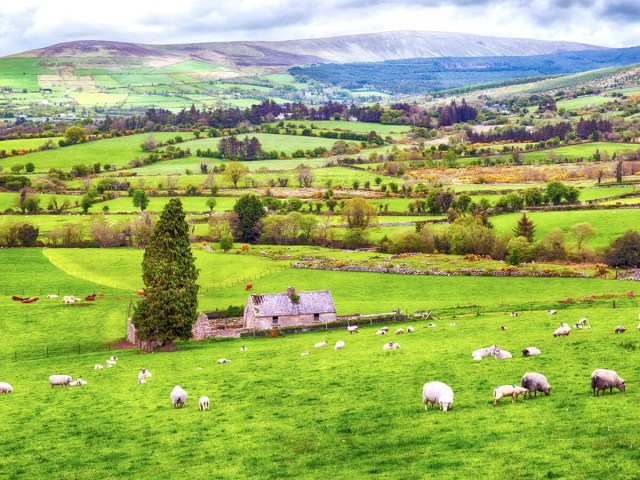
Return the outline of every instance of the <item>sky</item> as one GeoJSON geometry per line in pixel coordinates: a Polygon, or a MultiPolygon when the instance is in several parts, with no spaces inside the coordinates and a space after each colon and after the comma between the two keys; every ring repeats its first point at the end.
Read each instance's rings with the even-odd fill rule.
{"type": "Polygon", "coordinates": [[[640,45],[640,1],[636,0],[113,0],[97,2],[90,0],[0,0],[0,56],[8,55],[72,40],[104,40],[151,44],[262,40],[282,40],[323,37],[398,30],[412,30],[471,33],[479,35],[573,41],[611,47],[626,47],[640,45]]]}

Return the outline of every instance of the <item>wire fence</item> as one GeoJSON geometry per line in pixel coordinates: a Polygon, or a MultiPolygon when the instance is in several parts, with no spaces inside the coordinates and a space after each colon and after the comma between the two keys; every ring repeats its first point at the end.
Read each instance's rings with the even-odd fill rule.
{"type": "Polygon", "coordinates": [[[119,346],[120,342],[110,342],[106,343],[100,342],[84,342],[86,343],[44,345],[25,349],[0,351],[0,364],[5,363],[40,359],[52,357],[65,356],[102,352],[111,352],[119,346]]]}
{"type": "Polygon", "coordinates": [[[255,280],[267,277],[268,276],[291,268],[290,265],[283,265],[279,266],[276,266],[263,271],[255,275],[217,283],[201,288],[201,292],[203,290],[206,292],[218,290],[238,285],[245,284],[245,285],[255,280]]]}

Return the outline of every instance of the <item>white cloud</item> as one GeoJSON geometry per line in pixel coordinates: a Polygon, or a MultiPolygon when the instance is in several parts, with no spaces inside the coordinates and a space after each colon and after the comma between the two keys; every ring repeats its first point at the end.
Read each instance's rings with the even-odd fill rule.
{"type": "Polygon", "coordinates": [[[640,9],[635,0],[544,0],[540,2],[529,2],[525,0],[219,0],[112,0],[100,4],[83,0],[62,0],[46,2],[39,0],[0,1],[0,56],[71,40],[94,39],[156,44],[245,40],[280,40],[331,36],[394,30],[416,30],[462,32],[493,36],[564,40],[611,46],[631,46],[636,44],[640,30],[640,9]]]}

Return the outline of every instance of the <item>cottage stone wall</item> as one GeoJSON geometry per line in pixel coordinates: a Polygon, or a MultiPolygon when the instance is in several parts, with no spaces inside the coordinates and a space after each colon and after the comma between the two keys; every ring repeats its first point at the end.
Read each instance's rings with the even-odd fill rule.
{"type": "Polygon", "coordinates": [[[254,328],[259,330],[283,327],[300,326],[307,326],[320,323],[327,323],[337,321],[336,313],[322,313],[317,320],[313,314],[303,315],[278,316],[278,323],[273,323],[273,317],[254,317],[250,323],[245,318],[245,327],[250,329],[254,328]]]}

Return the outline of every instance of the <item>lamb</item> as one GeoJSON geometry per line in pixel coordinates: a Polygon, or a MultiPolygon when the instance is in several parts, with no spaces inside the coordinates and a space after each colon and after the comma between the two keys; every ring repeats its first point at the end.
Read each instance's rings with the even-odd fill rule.
{"type": "Polygon", "coordinates": [[[586,317],[582,317],[578,322],[576,322],[577,325],[581,325],[582,326],[586,325],[586,324],[588,320],[586,317]]]}
{"type": "Polygon", "coordinates": [[[240,351],[247,351],[247,347],[245,346],[241,346],[240,351]]]}
{"type": "Polygon", "coordinates": [[[79,379],[73,380],[70,384],[70,386],[80,386],[87,385],[87,382],[81,379],[82,378],[77,378],[79,379]]]}
{"type": "Polygon", "coordinates": [[[114,362],[115,362],[119,359],[115,356],[111,356],[108,360],[114,362]]]}
{"type": "Polygon", "coordinates": [[[496,359],[508,359],[512,358],[512,354],[509,352],[505,350],[498,350],[494,355],[496,359]]]}
{"type": "Polygon", "coordinates": [[[396,335],[401,334],[405,333],[403,328],[398,328],[395,332],[396,335]]]}
{"type": "Polygon", "coordinates": [[[506,396],[512,396],[512,403],[517,402],[517,398],[520,394],[524,395],[529,391],[525,388],[516,386],[517,385],[504,385],[495,388],[493,394],[494,398],[493,403],[493,407],[497,406],[500,399],[506,396]]]}
{"type": "Polygon", "coordinates": [[[494,346],[479,349],[472,352],[472,358],[475,360],[482,360],[482,358],[494,355],[500,351],[500,349],[497,345],[493,345],[494,346]]]}
{"type": "Polygon", "coordinates": [[[229,363],[232,361],[230,360],[225,358],[221,358],[218,360],[218,364],[224,364],[229,363]]]}
{"type": "Polygon", "coordinates": [[[53,294],[49,294],[48,293],[47,298],[52,299],[56,299],[60,296],[59,295],[53,294]]]}
{"type": "Polygon", "coordinates": [[[523,357],[527,357],[532,356],[539,355],[542,353],[541,352],[538,348],[534,347],[529,347],[527,348],[522,350],[523,357]]]}
{"type": "Polygon", "coordinates": [[[383,350],[389,350],[398,349],[400,348],[400,344],[392,342],[388,342],[383,346],[383,350]]]}
{"type": "Polygon", "coordinates": [[[568,336],[571,330],[568,326],[562,326],[555,330],[555,331],[553,335],[554,337],[563,336],[568,336]]]}
{"type": "Polygon", "coordinates": [[[314,344],[314,348],[322,348],[326,346],[327,346],[328,343],[325,339],[325,341],[314,344]]]}
{"type": "Polygon", "coordinates": [[[97,370],[105,368],[100,364],[97,364],[95,365],[94,366],[94,370],[97,370]]]}
{"type": "Polygon", "coordinates": [[[582,324],[578,323],[577,323],[572,326],[573,329],[582,329],[582,324]]]}
{"type": "Polygon", "coordinates": [[[301,355],[301,356],[305,356],[310,354],[310,352],[308,351],[304,351],[306,352],[302,352],[301,355]]]}
{"type": "Polygon", "coordinates": [[[376,333],[376,335],[384,335],[388,332],[387,331],[383,329],[379,329],[376,333]]]}
{"type": "Polygon", "coordinates": [[[508,330],[508,327],[503,325],[502,327],[501,325],[501,330],[505,331],[508,330]]]}
{"type": "Polygon", "coordinates": [[[626,330],[627,329],[623,326],[619,325],[615,327],[614,333],[624,333],[626,330]]]}
{"type": "Polygon", "coordinates": [[[5,382],[0,382],[0,394],[8,394],[13,392],[13,388],[12,387],[9,383],[5,382]]]}
{"type": "Polygon", "coordinates": [[[178,385],[176,385],[172,391],[170,395],[171,400],[174,408],[179,408],[183,407],[186,402],[187,398],[187,393],[183,388],[178,385]]]}
{"type": "Polygon", "coordinates": [[[545,393],[547,397],[550,393],[551,388],[545,376],[541,374],[534,372],[528,372],[523,375],[521,382],[521,386],[527,389],[529,397],[530,399],[532,391],[536,397],[538,391],[545,393]]]}
{"type": "Polygon", "coordinates": [[[548,314],[550,315],[554,315],[557,314],[557,310],[548,310],[548,314]]]}
{"type": "Polygon", "coordinates": [[[72,380],[72,377],[67,375],[52,375],[49,377],[49,381],[52,388],[55,386],[69,386],[72,380]]]}
{"type": "Polygon", "coordinates": [[[436,324],[432,323],[429,323],[428,326],[428,328],[436,328],[436,324]]]}
{"type": "Polygon", "coordinates": [[[137,377],[138,383],[146,383],[146,378],[148,378],[152,377],[152,375],[146,368],[142,368],[137,377]]]}
{"type": "Polygon", "coordinates": [[[344,348],[345,344],[345,342],[341,340],[338,340],[335,345],[334,350],[340,350],[344,348]]]}
{"type": "Polygon", "coordinates": [[[626,387],[623,379],[619,377],[615,371],[603,369],[595,369],[591,375],[591,386],[594,392],[594,396],[598,396],[600,390],[604,396],[607,387],[610,389],[611,394],[613,387],[619,388],[620,392],[624,392],[626,387]]]}
{"type": "Polygon", "coordinates": [[[512,317],[518,317],[519,315],[519,313],[517,312],[511,312],[510,315],[512,317]]]}
{"type": "Polygon", "coordinates": [[[357,333],[358,333],[358,325],[353,325],[355,326],[347,326],[347,330],[348,330],[350,334],[357,333]]]}
{"type": "Polygon", "coordinates": [[[407,333],[412,333],[414,332],[414,328],[412,326],[408,326],[407,329],[407,333]]]}
{"type": "Polygon", "coordinates": [[[452,406],[454,398],[453,390],[447,384],[437,381],[435,381],[426,383],[423,387],[423,391],[422,395],[425,406],[425,410],[428,410],[428,404],[430,401],[432,405],[432,409],[435,409],[435,405],[436,403],[440,405],[442,411],[446,411],[452,406]]]}
{"type": "Polygon", "coordinates": [[[208,396],[201,396],[199,400],[199,409],[200,411],[209,410],[209,400],[208,396]]]}

